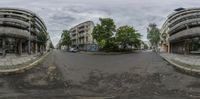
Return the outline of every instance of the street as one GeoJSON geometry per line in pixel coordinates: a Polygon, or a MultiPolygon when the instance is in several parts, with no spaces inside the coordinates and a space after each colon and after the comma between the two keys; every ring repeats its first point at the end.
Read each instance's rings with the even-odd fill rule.
{"type": "Polygon", "coordinates": [[[166,97],[166,99],[174,97],[178,97],[175,99],[184,99],[184,98],[188,99],[189,97],[198,98],[200,97],[200,79],[198,78],[181,73],[173,68],[173,66],[168,63],[164,60],[157,54],[152,52],[141,52],[129,54],[117,55],[88,55],[76,53],[71,53],[59,51],[58,50],[53,52],[54,62],[61,72],[64,80],[66,83],[66,91],[68,95],[77,96],[106,96],[110,97],[115,96],[119,96],[119,98],[131,98],[139,96],[149,97],[156,96],[162,96],[162,98],[166,97]]]}
{"type": "Polygon", "coordinates": [[[148,99],[153,97],[155,99],[196,99],[200,97],[200,78],[184,74],[174,69],[173,66],[168,63],[164,60],[157,54],[153,52],[138,52],[130,54],[114,55],[91,55],[76,53],[65,52],[58,50],[54,50],[43,62],[34,68],[25,72],[14,75],[1,75],[0,82],[1,80],[0,98],[5,99],[18,99],[20,96],[20,99],[62,99],[120,99],[148,99]]]}
{"type": "Polygon", "coordinates": [[[0,3],[0,99],[200,99],[200,5],[200,0],[120,0],[1,0],[0,3]]]}

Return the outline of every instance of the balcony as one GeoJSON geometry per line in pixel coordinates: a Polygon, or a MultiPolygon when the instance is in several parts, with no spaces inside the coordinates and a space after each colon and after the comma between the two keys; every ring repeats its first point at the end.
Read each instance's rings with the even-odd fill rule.
{"type": "Polygon", "coordinates": [[[75,37],[71,37],[72,40],[75,40],[77,38],[75,37]]]}
{"type": "Polygon", "coordinates": [[[37,40],[37,36],[30,36],[30,39],[33,40],[37,40]]]}
{"type": "Polygon", "coordinates": [[[200,35],[199,30],[200,32],[200,28],[199,27],[196,27],[189,29],[177,32],[177,33],[171,36],[170,35],[169,41],[177,41],[175,40],[186,38],[199,36],[200,35]]]}
{"type": "Polygon", "coordinates": [[[84,24],[83,26],[78,27],[78,29],[84,29],[85,28],[84,24]]]}
{"type": "Polygon", "coordinates": [[[79,35],[79,39],[81,37],[83,37],[85,36],[85,33],[80,33],[79,35]]]}
{"type": "Polygon", "coordinates": [[[195,18],[197,19],[190,19],[179,23],[173,26],[169,29],[169,34],[173,33],[174,30],[178,29],[178,28],[186,25],[191,23],[198,22],[200,21],[200,18],[195,18]]]}

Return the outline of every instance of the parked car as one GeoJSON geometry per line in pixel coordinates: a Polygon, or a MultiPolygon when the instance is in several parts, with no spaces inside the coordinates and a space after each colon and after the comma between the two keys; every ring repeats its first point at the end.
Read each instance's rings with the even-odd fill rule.
{"type": "Polygon", "coordinates": [[[74,52],[74,53],[78,52],[78,49],[74,48],[70,48],[70,52],[74,52]]]}

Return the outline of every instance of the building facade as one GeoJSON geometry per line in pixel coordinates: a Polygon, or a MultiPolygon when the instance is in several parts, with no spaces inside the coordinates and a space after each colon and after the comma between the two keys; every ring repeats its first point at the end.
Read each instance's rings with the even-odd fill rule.
{"type": "Polygon", "coordinates": [[[0,54],[4,56],[9,53],[17,54],[20,55],[24,53],[33,54],[31,53],[36,53],[40,51],[41,51],[39,47],[40,47],[38,43],[37,35],[39,35],[39,33],[45,33],[47,36],[47,29],[42,19],[34,13],[30,11],[22,9],[14,8],[0,8],[0,54]]]}
{"type": "Polygon", "coordinates": [[[93,39],[92,34],[94,26],[94,23],[91,21],[88,21],[81,23],[70,29],[70,35],[72,42],[72,47],[76,48],[80,50],[89,51],[96,51],[97,49],[97,44],[95,40],[93,39]]]}
{"type": "Polygon", "coordinates": [[[182,8],[178,8],[180,9],[176,9],[174,13],[170,14],[167,18],[161,29],[161,51],[167,52],[170,53],[189,54],[193,54],[200,53],[200,8],[187,8],[189,9],[182,8]]]}
{"type": "Polygon", "coordinates": [[[52,42],[50,36],[51,35],[47,35],[47,39],[48,39],[45,46],[46,46],[45,50],[48,51],[52,50],[51,49],[51,46],[52,42]]]}

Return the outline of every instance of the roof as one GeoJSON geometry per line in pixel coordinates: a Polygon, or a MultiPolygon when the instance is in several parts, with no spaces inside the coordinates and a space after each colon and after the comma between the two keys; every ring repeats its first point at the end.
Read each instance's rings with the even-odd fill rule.
{"type": "Polygon", "coordinates": [[[75,28],[79,26],[80,25],[85,24],[83,23],[88,23],[92,22],[90,23],[94,24],[93,21],[92,21],[87,21],[83,22],[71,28],[70,31],[75,28]]]}
{"type": "Polygon", "coordinates": [[[35,13],[30,10],[25,9],[21,8],[7,7],[0,7],[0,11],[3,10],[12,10],[21,11],[32,15],[33,16],[34,16],[40,20],[46,29],[46,26],[42,18],[40,17],[35,13]]]}

